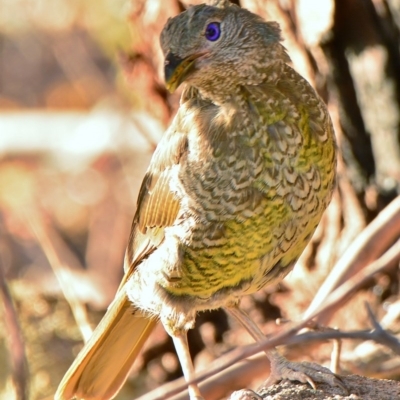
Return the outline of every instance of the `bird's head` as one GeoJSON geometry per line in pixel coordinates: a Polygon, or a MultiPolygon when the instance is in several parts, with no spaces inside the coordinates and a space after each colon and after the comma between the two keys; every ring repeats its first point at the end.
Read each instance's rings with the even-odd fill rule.
{"type": "Polygon", "coordinates": [[[257,75],[273,61],[281,60],[285,61],[289,60],[284,48],[280,43],[280,30],[278,24],[274,22],[266,22],[260,17],[225,0],[218,0],[212,5],[203,4],[190,7],[184,12],[173,18],[169,19],[161,34],[161,46],[165,56],[165,78],[167,87],[172,93],[184,81],[200,89],[206,89],[211,85],[223,87],[234,84],[247,83],[258,79],[257,75]]]}

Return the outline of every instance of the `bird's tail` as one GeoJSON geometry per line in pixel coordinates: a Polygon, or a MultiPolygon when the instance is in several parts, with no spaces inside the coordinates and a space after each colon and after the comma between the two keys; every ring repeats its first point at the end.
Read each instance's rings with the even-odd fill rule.
{"type": "Polygon", "coordinates": [[[79,354],[65,375],[58,388],[54,400],[69,400],[75,398],[89,400],[105,400],[112,399],[118,392],[125,381],[131,367],[140,350],[156,324],[156,320],[150,318],[132,306],[124,291],[120,290],[110,307],[91,337],[79,354]]]}

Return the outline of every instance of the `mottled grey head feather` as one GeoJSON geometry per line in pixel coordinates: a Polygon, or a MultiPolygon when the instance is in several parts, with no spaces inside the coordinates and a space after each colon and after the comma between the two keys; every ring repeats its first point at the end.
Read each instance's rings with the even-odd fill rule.
{"type": "Polygon", "coordinates": [[[161,46],[165,55],[171,53],[182,60],[191,57],[196,58],[192,71],[185,80],[192,85],[201,89],[214,85],[236,85],[244,81],[249,82],[257,80],[264,70],[274,62],[279,61],[288,62],[289,58],[280,42],[281,38],[279,25],[275,22],[267,22],[258,16],[225,0],[220,0],[211,5],[202,4],[190,7],[189,9],[168,21],[161,34],[161,46]],[[212,22],[220,22],[221,32],[220,38],[215,41],[210,41],[205,37],[206,27],[212,22]]]}

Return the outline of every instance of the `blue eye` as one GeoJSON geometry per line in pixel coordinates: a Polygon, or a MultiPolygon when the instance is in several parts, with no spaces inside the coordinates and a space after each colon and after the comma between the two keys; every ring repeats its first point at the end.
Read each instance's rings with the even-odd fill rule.
{"type": "Polygon", "coordinates": [[[213,23],[209,23],[206,28],[205,35],[206,39],[210,41],[215,41],[219,39],[221,32],[220,27],[220,23],[216,22],[211,22],[213,23]]]}

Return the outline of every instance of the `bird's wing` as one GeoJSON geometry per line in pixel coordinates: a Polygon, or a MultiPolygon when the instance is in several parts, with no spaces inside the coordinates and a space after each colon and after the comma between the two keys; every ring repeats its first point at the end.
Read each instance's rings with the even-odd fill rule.
{"type": "Polygon", "coordinates": [[[136,212],[133,220],[129,242],[126,252],[125,261],[125,275],[121,283],[120,288],[125,284],[139,263],[156,249],[164,239],[164,229],[173,224],[179,212],[180,202],[178,195],[171,190],[171,180],[176,179],[176,168],[180,163],[187,150],[187,135],[179,131],[179,116],[178,114],[173,123],[159,144],[154,154],[147,172],[144,178],[139,192],[136,212]]]}

